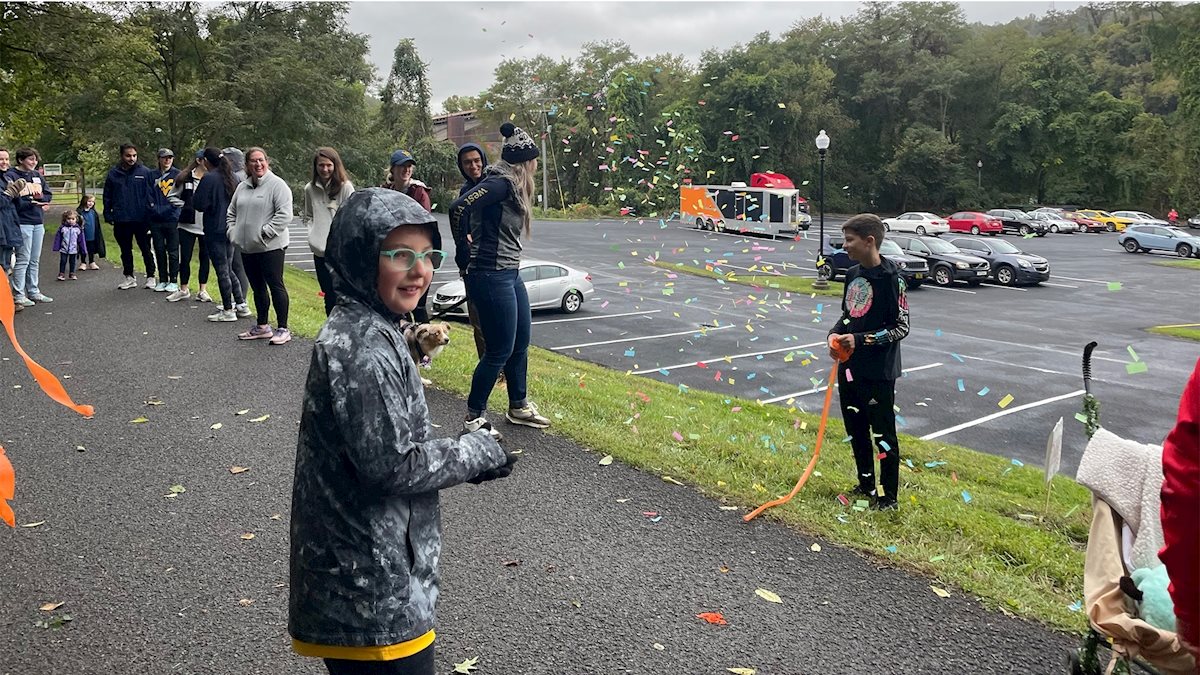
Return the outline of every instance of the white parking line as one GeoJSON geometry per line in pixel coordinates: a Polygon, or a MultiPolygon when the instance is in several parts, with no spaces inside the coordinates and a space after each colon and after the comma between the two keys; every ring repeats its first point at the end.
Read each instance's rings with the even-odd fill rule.
{"type": "Polygon", "coordinates": [[[1078,289],[1078,286],[1054,283],[1050,282],[1044,281],[1040,284],[1047,286],[1074,289],[1078,289]]]}
{"type": "Polygon", "coordinates": [[[604,319],[651,314],[661,312],[662,310],[648,310],[615,314],[598,315],[539,321],[532,322],[532,325],[536,325],[566,322],[571,322],[587,320],[604,319]]]}
{"type": "Polygon", "coordinates": [[[726,324],[726,325],[708,328],[702,328],[665,334],[660,334],[585,343],[570,345],[551,347],[550,350],[563,350],[594,346],[623,343],[677,336],[707,333],[734,327],[734,324],[726,324]]]}
{"type": "Polygon", "coordinates": [[[923,285],[923,287],[928,288],[932,290],[947,291],[963,293],[970,294],[976,294],[976,291],[972,291],[968,290],[934,285],[923,285]]]}
{"type": "MultiPolygon", "coordinates": [[[[1025,343],[1018,343],[1002,340],[978,337],[964,334],[954,333],[955,336],[974,340],[1002,344],[1010,346],[1069,355],[1074,356],[1081,356],[1081,353],[1077,351],[1069,351],[1025,343]]],[[[1106,361],[1114,363],[1126,364],[1126,361],[1093,355],[1093,359],[1106,361]]]]}
{"type": "Polygon", "coordinates": [[[1073,398],[1086,393],[1081,389],[1070,393],[1033,402],[1010,408],[967,422],[922,436],[920,440],[931,440],[1002,417],[1029,409],[1056,402],[1073,398]]]}
{"type": "Polygon", "coordinates": [[[1082,278],[1076,278],[1060,275],[1056,275],[1055,274],[1056,278],[1082,282],[1094,283],[1099,284],[1106,285],[1110,282],[1106,281],[1101,281],[1082,278]]]}
{"type": "MultiPolygon", "coordinates": [[[[829,385],[825,385],[807,390],[763,400],[762,403],[774,403],[788,399],[825,391],[829,385]]],[[[939,362],[922,366],[904,369],[902,372],[905,374],[942,366],[945,364],[939,362]]]]}
{"type": "Polygon", "coordinates": [[[638,375],[659,372],[664,370],[669,371],[676,369],[688,367],[693,367],[700,363],[707,364],[719,362],[728,359],[732,360],[791,351],[801,350],[817,346],[826,345],[824,341],[807,344],[788,347],[732,356],[709,359],[701,361],[694,361],[663,367],[646,369],[632,372],[632,374],[638,375]]]}
{"type": "Polygon", "coordinates": [[[1027,292],[1028,289],[1012,286],[1007,286],[1002,284],[996,283],[989,283],[988,285],[991,287],[998,288],[1002,289],[1023,292],[1027,292]]]}

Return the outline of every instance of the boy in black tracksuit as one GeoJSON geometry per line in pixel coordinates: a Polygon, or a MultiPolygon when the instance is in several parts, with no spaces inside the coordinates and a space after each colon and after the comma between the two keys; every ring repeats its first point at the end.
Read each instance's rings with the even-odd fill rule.
{"type": "Polygon", "coordinates": [[[909,334],[909,312],[904,281],[896,264],[880,256],[879,246],[884,237],[884,223],[874,214],[859,214],[843,224],[844,247],[849,257],[859,263],[846,273],[841,316],[829,335],[837,339],[850,356],[838,369],[838,382],[843,420],[851,442],[857,468],[858,484],[852,492],[865,497],[876,496],[875,506],[881,509],[897,509],[898,477],[900,459],[894,410],[895,384],[902,371],[899,341],[909,334]],[[876,495],[875,460],[878,451],[883,495],[876,495]]]}

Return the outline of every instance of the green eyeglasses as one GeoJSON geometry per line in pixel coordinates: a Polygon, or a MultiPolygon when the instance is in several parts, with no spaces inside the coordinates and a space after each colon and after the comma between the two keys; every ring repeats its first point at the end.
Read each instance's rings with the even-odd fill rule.
{"type": "Polygon", "coordinates": [[[426,260],[433,270],[439,270],[447,254],[440,250],[432,250],[424,252],[419,252],[406,248],[399,248],[390,250],[380,250],[380,256],[388,258],[392,266],[405,271],[411,270],[419,260],[426,260]]]}

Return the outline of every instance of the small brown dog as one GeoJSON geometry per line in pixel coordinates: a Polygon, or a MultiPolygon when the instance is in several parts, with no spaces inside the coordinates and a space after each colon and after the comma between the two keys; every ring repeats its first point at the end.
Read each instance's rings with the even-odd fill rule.
{"type": "MultiPolygon", "coordinates": [[[[446,323],[424,323],[422,324],[411,324],[405,327],[403,331],[411,355],[415,364],[423,368],[430,368],[432,359],[440,353],[450,341],[450,325],[446,323]]],[[[433,383],[426,378],[422,377],[422,383],[427,386],[433,383]]]]}

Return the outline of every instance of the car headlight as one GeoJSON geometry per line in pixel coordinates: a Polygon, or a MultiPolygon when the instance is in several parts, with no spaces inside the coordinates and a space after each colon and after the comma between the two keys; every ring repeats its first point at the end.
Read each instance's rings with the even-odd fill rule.
{"type": "Polygon", "coordinates": [[[1022,260],[1018,260],[1018,264],[1023,268],[1027,268],[1031,267],[1031,264],[1026,260],[1020,259],[1022,260]]]}
{"type": "Polygon", "coordinates": [[[968,269],[969,267],[968,263],[962,262],[958,262],[954,265],[959,269],[968,269]]]}
{"type": "Polygon", "coordinates": [[[899,267],[902,269],[907,269],[907,262],[905,262],[903,261],[899,263],[899,267]]]}

